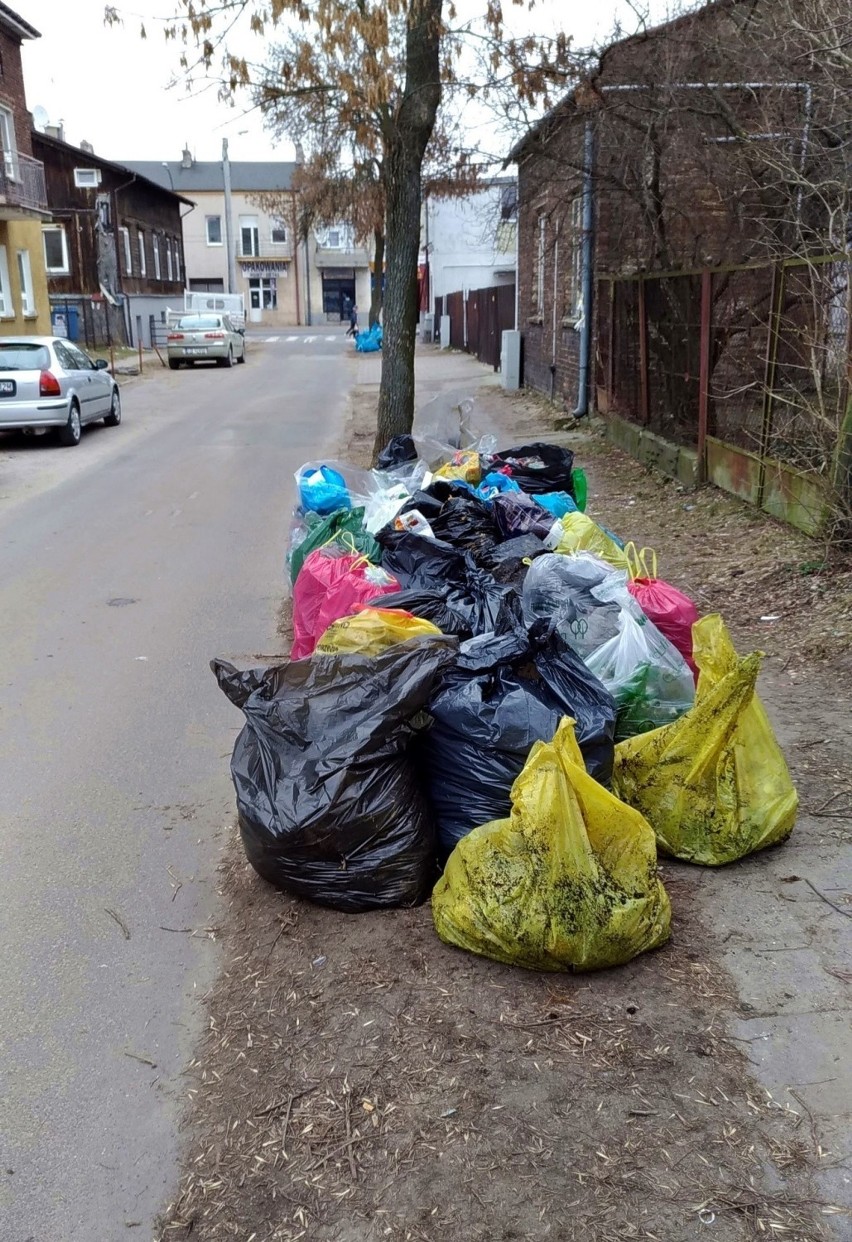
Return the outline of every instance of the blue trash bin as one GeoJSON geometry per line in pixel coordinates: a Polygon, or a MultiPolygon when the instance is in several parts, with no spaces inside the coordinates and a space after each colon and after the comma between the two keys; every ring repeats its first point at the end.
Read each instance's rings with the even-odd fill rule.
{"type": "Polygon", "coordinates": [[[79,320],[80,316],[79,307],[75,305],[69,304],[54,307],[51,312],[51,323],[55,334],[76,342],[79,338],[79,320]]]}

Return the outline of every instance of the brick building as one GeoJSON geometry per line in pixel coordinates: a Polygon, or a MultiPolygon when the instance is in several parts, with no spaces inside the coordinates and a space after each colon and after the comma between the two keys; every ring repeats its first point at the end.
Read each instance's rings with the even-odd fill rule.
{"type": "MultiPolygon", "coordinates": [[[[613,310],[600,303],[604,278],[673,271],[700,274],[701,269],[771,261],[775,256],[845,247],[845,229],[831,239],[826,202],[844,182],[849,146],[848,126],[825,55],[785,18],[785,0],[714,0],[698,10],[610,46],[600,58],[597,70],[518,144],[510,156],[519,166],[519,298],[526,384],[581,412],[612,393],[606,377],[617,344],[613,310]]],[[[687,396],[658,388],[659,400],[691,401],[698,381],[698,356],[677,359],[675,365],[693,384],[687,396]]],[[[697,287],[684,285],[681,292],[667,285],[664,297],[684,300],[674,318],[697,314],[697,287]]],[[[770,298],[768,287],[741,291],[739,313],[770,298]]],[[[842,23],[843,0],[815,0],[815,4],[842,23]]]]}
{"type": "Polygon", "coordinates": [[[63,318],[68,335],[90,346],[112,342],[151,345],[170,308],[182,308],[184,283],[183,215],[193,210],[193,202],[133,170],[96,155],[88,144],[78,148],[51,134],[33,132],[32,145],[44,166],[52,223],[44,227],[44,250],[51,304],[63,318]]]}
{"type": "Polygon", "coordinates": [[[41,239],[41,224],[50,218],[47,208],[43,167],[33,154],[30,136],[31,120],[28,112],[23,75],[21,51],[23,41],[40,37],[38,32],[5,4],[0,3],[0,145],[3,151],[0,166],[0,335],[35,334],[50,333],[49,305],[41,239]]]}

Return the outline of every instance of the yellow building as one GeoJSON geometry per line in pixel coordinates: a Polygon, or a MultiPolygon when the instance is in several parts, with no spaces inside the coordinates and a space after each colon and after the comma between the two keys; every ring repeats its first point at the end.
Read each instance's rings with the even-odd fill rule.
{"type": "Polygon", "coordinates": [[[49,334],[51,330],[50,310],[41,226],[51,218],[48,209],[43,165],[32,157],[31,126],[24,90],[21,50],[23,40],[41,37],[38,32],[3,3],[0,8],[0,143],[3,152],[0,161],[0,336],[49,334]]]}

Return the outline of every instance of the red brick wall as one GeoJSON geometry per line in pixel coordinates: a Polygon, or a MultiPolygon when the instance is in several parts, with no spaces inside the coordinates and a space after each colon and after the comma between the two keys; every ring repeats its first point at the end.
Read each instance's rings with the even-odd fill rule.
{"type": "Polygon", "coordinates": [[[13,111],[18,151],[27,156],[32,156],[31,135],[31,120],[28,113],[23,75],[20,41],[0,28],[0,64],[2,68],[0,75],[0,104],[13,111]]]}

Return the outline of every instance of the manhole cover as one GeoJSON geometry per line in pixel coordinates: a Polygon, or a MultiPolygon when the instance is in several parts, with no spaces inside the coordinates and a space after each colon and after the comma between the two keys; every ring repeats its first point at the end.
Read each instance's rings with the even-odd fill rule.
{"type": "Polygon", "coordinates": [[[128,597],[114,597],[107,601],[108,606],[113,607],[122,607],[134,604],[139,601],[137,599],[128,597]]]}

